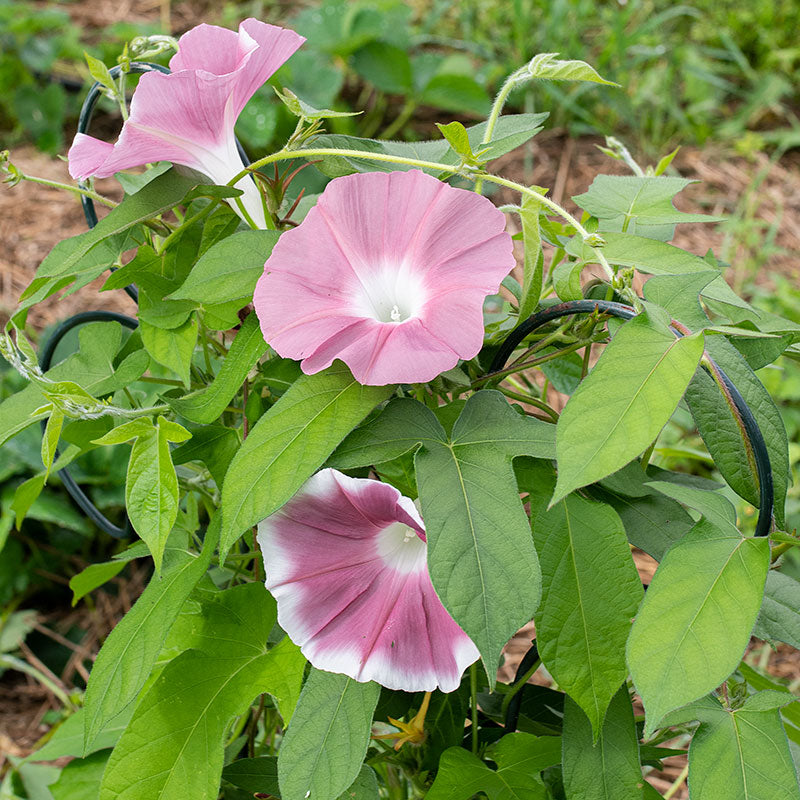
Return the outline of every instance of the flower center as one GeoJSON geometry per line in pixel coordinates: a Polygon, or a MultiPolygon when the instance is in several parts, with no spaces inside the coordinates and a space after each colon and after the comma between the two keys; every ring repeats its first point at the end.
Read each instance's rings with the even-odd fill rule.
{"type": "Polygon", "coordinates": [[[400,522],[395,522],[382,530],[377,537],[377,549],[380,557],[386,565],[402,573],[414,572],[425,567],[426,561],[426,544],[420,537],[416,530],[400,522]]]}
{"type": "Polygon", "coordinates": [[[417,315],[425,301],[426,294],[419,277],[411,272],[402,264],[400,267],[384,268],[366,276],[360,276],[360,284],[356,300],[359,313],[383,323],[401,323],[417,315]]]}

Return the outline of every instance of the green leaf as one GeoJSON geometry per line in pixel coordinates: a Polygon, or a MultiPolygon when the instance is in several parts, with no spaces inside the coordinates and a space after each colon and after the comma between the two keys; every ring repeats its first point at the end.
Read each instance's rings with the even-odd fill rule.
{"type": "Polygon", "coordinates": [[[731,534],[738,533],[736,526],[736,510],[731,502],[727,498],[720,494],[695,487],[685,486],[665,481],[650,481],[647,485],[651,488],[669,497],[698,512],[716,527],[731,534]]]}
{"type": "Polygon", "coordinates": [[[699,302],[699,296],[704,289],[720,275],[715,269],[702,272],[692,273],[685,275],[656,275],[645,283],[643,294],[647,300],[664,308],[672,318],[683,323],[691,330],[699,330],[709,325],[709,319],[699,302]]]}
{"type": "MultiPolygon", "coordinates": [[[[439,139],[416,142],[381,141],[334,134],[314,137],[313,141],[314,147],[358,150],[389,154],[457,166],[460,160],[447,141],[439,139]]],[[[484,122],[467,128],[470,145],[473,150],[486,148],[482,158],[488,161],[510,152],[533,137],[541,128],[541,123],[547,118],[547,114],[501,115],[495,127],[492,140],[487,144],[482,143],[488,123],[484,122]]],[[[407,170],[418,167],[340,156],[325,156],[320,160],[314,159],[316,165],[323,174],[333,177],[359,172],[407,170]]],[[[441,173],[437,170],[426,170],[436,175],[441,173]]]]}
{"type": "Polygon", "coordinates": [[[359,683],[346,676],[312,669],[301,694],[295,715],[285,734],[278,756],[278,774],[282,800],[304,800],[312,796],[320,800],[333,800],[352,784],[361,769],[370,739],[372,718],[380,693],[380,687],[373,682],[359,683]]]}
{"type": "Polygon", "coordinates": [[[211,384],[197,392],[177,398],[166,398],[167,402],[177,413],[198,424],[208,424],[219,418],[232,399],[237,394],[250,371],[267,349],[256,314],[250,313],[236,335],[220,370],[211,384]]]}
{"type": "Polygon", "coordinates": [[[41,449],[42,461],[45,468],[45,473],[44,480],[46,481],[50,473],[56,453],[59,440],[64,421],[64,414],[55,407],[49,416],[43,435],[41,449]]]}
{"type": "Polygon", "coordinates": [[[169,442],[180,442],[190,438],[189,432],[179,425],[160,416],[155,426],[150,419],[138,419],[115,428],[96,442],[100,444],[111,444],[135,437],[128,464],[126,480],[126,505],[131,524],[152,553],[157,573],[161,570],[162,557],[168,536],[177,517],[179,496],[177,478],[170,454],[169,442]]]}
{"type": "Polygon", "coordinates": [[[467,161],[474,160],[474,154],[471,147],[468,134],[463,124],[457,121],[453,121],[445,125],[437,123],[438,128],[453,150],[460,156],[467,161]]]}
{"type": "Polygon", "coordinates": [[[259,756],[261,757],[237,759],[223,768],[222,779],[247,792],[252,794],[259,793],[280,797],[276,756],[259,756]]]}
{"type": "MultiPolygon", "coordinates": [[[[746,306],[748,305],[734,294],[718,270],[710,270],[710,265],[702,258],[665,242],[628,233],[603,232],[602,237],[605,243],[601,249],[608,262],[615,265],[633,267],[642,272],[658,276],[669,275],[690,275],[694,278],[701,275],[707,278],[698,288],[698,293],[707,298],[746,306]]],[[[575,237],[567,243],[566,252],[588,263],[597,263],[597,253],[579,237],[575,237]]],[[[697,305],[701,318],[701,323],[689,326],[696,331],[711,324],[697,305]]],[[[648,289],[646,284],[645,293],[650,300],[669,309],[669,307],[655,297],[649,296],[655,287],[648,289]]],[[[688,288],[685,280],[678,284],[683,288],[688,288]]]]}
{"type": "MultiPolygon", "coordinates": [[[[355,116],[363,112],[358,111],[354,112],[349,112],[337,111],[329,109],[318,109],[305,102],[290,90],[287,87],[280,90],[273,86],[276,94],[293,115],[309,120],[317,120],[355,116]]],[[[266,136],[265,141],[269,140],[266,136]]]]}
{"type": "Polygon", "coordinates": [[[88,66],[90,74],[93,79],[116,94],[117,87],[105,63],[84,51],[84,57],[88,66]]]}
{"type": "Polygon", "coordinates": [[[73,593],[72,606],[76,606],[79,600],[117,575],[125,567],[125,561],[119,560],[107,562],[91,564],[70,579],[69,586],[73,593]]]}
{"type": "Polygon", "coordinates": [[[693,182],[688,179],[673,177],[647,177],[598,175],[593,181],[588,191],[572,198],[577,205],[600,220],[600,230],[614,232],[620,231],[665,241],[673,237],[675,223],[704,222],[718,222],[720,218],[698,214],[688,214],[677,210],[672,203],[673,196],[693,182]]]}
{"type": "Polygon", "coordinates": [[[437,74],[426,84],[419,97],[420,103],[456,113],[467,113],[482,117],[487,117],[491,109],[491,100],[485,88],[473,78],[465,75],[443,74],[437,74]]]}
{"type": "MultiPolygon", "coordinates": [[[[721,473],[734,490],[753,505],[758,505],[757,481],[752,472],[740,429],[725,399],[711,377],[704,372],[698,372],[687,390],[686,399],[702,437],[721,473]]],[[[754,414],[765,440],[772,468],[775,499],[775,516],[779,528],[785,524],[784,511],[790,473],[787,434],[781,415],[770,395],[733,345],[720,337],[708,337],[707,351],[733,382],[754,414]]]]}
{"type": "Polygon", "coordinates": [[[595,69],[585,62],[577,60],[556,60],[557,53],[540,53],[533,57],[526,66],[527,76],[534,79],[540,79],[566,81],[594,82],[619,87],[617,83],[602,78],[595,69]]]}
{"type": "Polygon", "coordinates": [[[90,752],[102,730],[123,712],[136,697],[146,681],[169,631],[190,593],[207,569],[218,540],[220,516],[218,511],[206,532],[203,549],[199,557],[186,552],[166,550],[161,577],[154,576],[136,603],[111,632],[99,652],[91,673],[84,699],[85,728],[84,735],[84,753],[90,752]]]}
{"type": "Polygon", "coordinates": [[[37,278],[69,275],[82,258],[101,241],[124,231],[170,209],[180,203],[191,189],[198,185],[198,179],[182,176],[173,169],[156,178],[133,195],[128,196],[93,228],[80,236],[80,244],[65,257],[53,251],[44,260],[37,270],[37,278]]]}
{"type": "MultiPolygon", "coordinates": [[[[611,491],[604,487],[599,494],[599,498],[613,507],[620,517],[630,543],[643,550],[655,559],[660,561],[667,549],[684,535],[693,527],[694,521],[678,503],[660,495],[654,491],[642,497],[630,497],[611,491]]],[[[634,463],[635,468],[639,469],[638,463],[634,463]]]]}
{"type": "Polygon", "coordinates": [[[19,485],[14,492],[14,496],[10,506],[15,515],[15,527],[19,531],[23,521],[28,514],[32,506],[39,497],[44,487],[45,477],[42,472],[28,479],[19,485]]]}
{"type": "Polygon", "coordinates": [[[621,520],[609,506],[591,502],[571,494],[552,508],[539,514],[533,522],[534,537],[542,571],[543,591],[542,602],[536,614],[537,641],[542,661],[560,687],[576,701],[588,718],[597,739],[609,704],[628,674],[624,651],[632,620],[642,599],[643,591],[621,520]]]}
{"type": "Polygon", "coordinates": [[[381,91],[390,94],[409,94],[413,91],[412,70],[410,61],[406,50],[383,41],[372,41],[354,52],[352,56],[352,67],[363,78],[381,91]]]}
{"type": "Polygon", "coordinates": [[[545,800],[549,795],[539,776],[540,771],[561,762],[561,739],[553,736],[537,737],[522,731],[504,735],[492,748],[490,755],[497,765],[497,770],[492,770],[473,754],[459,746],[446,750],[442,757],[435,780],[425,800],[468,800],[479,792],[485,793],[490,800],[545,800]]]}
{"type": "Polygon", "coordinates": [[[751,696],[742,708],[731,710],[725,708],[714,698],[708,698],[700,718],[702,722],[693,737],[689,752],[689,784],[692,800],[718,800],[721,796],[746,800],[799,800],[800,790],[787,739],[777,710],[753,710],[748,705],[760,695],[751,696]]]}
{"type": "Polygon", "coordinates": [[[121,714],[110,724],[104,727],[98,734],[92,747],[88,750],[84,750],[84,729],[86,712],[84,708],[79,709],[68,717],[51,731],[50,737],[43,746],[26,757],[25,761],[52,761],[65,757],[80,757],[96,751],[105,750],[114,746],[126,727],[134,709],[129,706],[127,710],[121,714]]]}
{"type": "MultiPolygon", "coordinates": [[[[169,662],[138,704],[130,723],[114,750],[104,775],[99,800],[177,800],[188,797],[216,797],[223,767],[224,735],[232,718],[245,712],[259,692],[273,692],[276,682],[283,684],[286,680],[273,654],[279,649],[267,650],[266,641],[276,620],[274,601],[261,584],[245,584],[226,591],[205,603],[200,621],[203,648],[185,651],[169,662]]],[[[300,669],[294,677],[298,686],[302,678],[303,665],[300,661],[300,669]]]]}
{"type": "Polygon", "coordinates": [[[553,458],[553,425],[516,414],[500,393],[485,389],[469,397],[449,436],[430,410],[410,399],[394,399],[380,416],[348,437],[329,460],[330,465],[346,468],[388,461],[418,447],[415,459],[417,483],[428,540],[428,564],[433,584],[443,604],[480,650],[489,680],[493,687],[500,651],[513,633],[530,619],[539,601],[540,572],[528,522],[516,489],[511,462],[516,455],[553,458]]]}
{"type": "Polygon", "coordinates": [[[627,647],[627,661],[637,690],[642,698],[647,716],[645,736],[651,735],[665,714],[705,695],[721,684],[736,668],[747,645],[760,607],[770,558],[769,542],[765,539],[745,538],[733,531],[722,531],[703,519],[667,552],[655,574],[632,628],[627,647]]]}
{"type": "Polygon", "coordinates": [[[281,507],[325,460],[339,443],[373,408],[393,391],[393,386],[376,387],[359,385],[345,366],[338,364],[320,373],[301,377],[256,424],[229,467],[222,490],[223,529],[220,549],[224,555],[244,531],[281,507]]]}
{"type": "Polygon", "coordinates": [[[111,751],[105,750],[93,754],[85,758],[72,760],[62,769],[57,781],[49,787],[54,800],[95,800],[98,796],[102,777],[111,751]]]}
{"type": "Polygon", "coordinates": [[[370,766],[364,764],[352,785],[341,794],[338,800],[379,800],[380,796],[377,779],[375,772],[370,766]]]}
{"type": "Polygon", "coordinates": [[[653,320],[649,312],[641,314],[622,326],[605,349],[597,363],[569,400],[557,424],[557,453],[559,472],[554,501],[559,500],[573,490],[598,480],[618,470],[644,451],[655,439],[674,411],[695,371],[703,352],[703,336],[699,334],[678,339],[663,325],[653,320]]]}
{"type": "Polygon", "coordinates": [[[775,570],[770,570],[767,577],[765,592],[760,613],[753,635],[764,640],[784,642],[800,650],[800,583],[790,576],[775,570]]]}
{"type": "Polygon", "coordinates": [[[279,237],[278,232],[266,230],[248,230],[234,234],[210,247],[198,260],[184,283],[168,297],[174,300],[187,299],[208,306],[238,300],[244,305],[251,300],[256,282],[263,272],[265,263],[279,237]]]}
{"type": "Polygon", "coordinates": [[[583,294],[581,290],[581,273],[586,263],[579,261],[575,262],[569,261],[563,261],[555,267],[552,273],[552,277],[553,287],[560,300],[566,301],[583,299],[583,294]]]}
{"type": "Polygon", "coordinates": [[[175,329],[164,329],[152,325],[142,320],[139,327],[144,346],[152,358],[157,362],[177,374],[186,387],[190,387],[190,372],[191,362],[198,335],[198,321],[192,317],[175,329]]]}
{"type": "MultiPolygon", "coordinates": [[[[543,257],[539,218],[542,205],[529,195],[525,194],[522,199],[521,207],[519,212],[522,229],[524,252],[522,294],[519,306],[519,319],[524,320],[534,312],[538,304],[541,294],[543,282],[543,257]]],[[[530,187],[541,193],[547,191],[538,187],[530,187]]]]}
{"type": "Polygon", "coordinates": [[[563,777],[566,796],[588,800],[642,800],[643,777],[639,759],[639,747],[637,731],[627,685],[623,685],[612,699],[596,742],[590,720],[569,696],[565,699],[563,738],[563,777]]]}

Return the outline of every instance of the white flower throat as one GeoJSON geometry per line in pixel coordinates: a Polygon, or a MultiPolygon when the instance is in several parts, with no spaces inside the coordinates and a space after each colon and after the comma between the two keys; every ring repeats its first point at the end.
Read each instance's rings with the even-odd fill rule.
{"type": "Polygon", "coordinates": [[[359,313],[383,323],[401,323],[418,315],[424,305],[427,295],[420,276],[410,271],[406,264],[398,266],[388,267],[358,275],[359,283],[355,300],[359,313]]]}

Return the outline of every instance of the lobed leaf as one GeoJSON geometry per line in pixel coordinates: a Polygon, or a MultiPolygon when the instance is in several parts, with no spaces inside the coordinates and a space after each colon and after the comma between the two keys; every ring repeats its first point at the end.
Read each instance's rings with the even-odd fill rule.
{"type": "Polygon", "coordinates": [[[199,557],[184,551],[166,551],[161,575],[153,577],[147,587],[131,609],[114,628],[104,643],[94,664],[84,698],[84,753],[91,752],[100,733],[130,705],[146,682],[169,631],[190,593],[207,569],[218,541],[220,517],[219,511],[206,531],[203,549],[199,557]]]}
{"type": "Polygon", "coordinates": [[[560,762],[561,754],[561,739],[553,736],[537,737],[521,731],[504,735],[491,749],[490,755],[497,765],[497,770],[492,770],[472,753],[460,747],[450,748],[443,754],[435,780],[425,800],[467,800],[481,791],[491,800],[546,800],[548,793],[538,774],[543,770],[560,762]]]}
{"type": "MultiPolygon", "coordinates": [[[[453,425],[450,436],[431,410],[411,399],[394,399],[379,417],[351,434],[334,453],[328,464],[344,468],[388,461],[416,448],[415,464],[417,484],[428,541],[428,563],[432,582],[444,605],[479,648],[490,683],[493,687],[501,648],[519,627],[529,621],[539,601],[541,576],[528,522],[517,492],[511,462],[516,455],[553,458],[553,425],[517,415],[500,393],[484,389],[471,396],[453,425]]],[[[454,411],[461,410],[460,404],[451,404],[454,411]]]]}
{"type": "Polygon", "coordinates": [[[290,661],[288,675],[276,655],[280,646],[267,650],[266,641],[277,617],[274,602],[261,584],[245,584],[229,589],[203,605],[203,648],[186,650],[169,662],[138,704],[130,723],[114,749],[103,777],[99,800],[178,800],[188,797],[216,797],[223,767],[224,737],[232,717],[246,711],[255,697],[263,692],[280,695],[288,682],[300,687],[305,659],[290,661]]]}

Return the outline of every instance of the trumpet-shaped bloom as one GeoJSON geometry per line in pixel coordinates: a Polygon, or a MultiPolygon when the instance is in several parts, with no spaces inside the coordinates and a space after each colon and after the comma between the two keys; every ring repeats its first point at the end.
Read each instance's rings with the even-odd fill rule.
{"type": "Polygon", "coordinates": [[[434,590],[427,570],[425,529],[413,502],[390,485],[373,480],[352,478],[332,469],[325,469],[313,476],[285,506],[259,524],[258,537],[264,560],[267,587],[277,599],[279,623],[316,668],[345,674],[360,682],[374,680],[387,688],[409,691],[456,690],[465,668],[479,657],[478,650],[444,608],[434,590]]]}
{"type": "MultiPolygon", "coordinates": [[[[219,185],[225,184],[244,168],[234,137],[234,122],[252,95],[303,43],[304,38],[292,31],[248,18],[240,24],[238,32],[206,24],[195,27],[180,38],[178,51],[170,61],[171,74],[152,72],[142,75],[131,102],[129,116],[115,145],[81,133],[77,134],[68,154],[70,175],[74,178],[107,177],[120,170],[162,160],[184,165],[202,173],[219,185]]],[[[257,224],[264,226],[264,213],[258,190],[252,178],[246,177],[235,185],[245,192],[241,199],[246,209],[257,224]]]]}
{"type": "Polygon", "coordinates": [[[514,265],[511,237],[504,231],[505,217],[487,198],[449,186],[422,172],[415,170],[404,172],[355,174],[332,180],[301,224],[283,234],[274,248],[255,290],[254,303],[265,339],[281,356],[302,360],[302,370],[309,374],[325,369],[337,358],[345,362],[361,384],[422,383],[455,366],[460,358],[473,358],[482,346],[484,332],[482,310],[485,295],[495,292],[514,265]]]}

